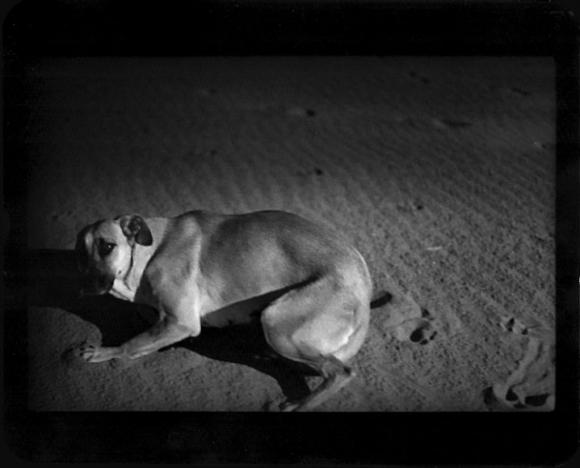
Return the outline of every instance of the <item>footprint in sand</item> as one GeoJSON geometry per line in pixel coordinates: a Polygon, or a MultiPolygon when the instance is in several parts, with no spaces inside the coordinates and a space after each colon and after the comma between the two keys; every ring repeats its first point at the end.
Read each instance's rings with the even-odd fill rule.
{"type": "Polygon", "coordinates": [[[554,144],[556,143],[550,142],[534,141],[533,144],[536,148],[543,150],[551,151],[555,150],[556,145],[554,144]]]}
{"type": "Polygon", "coordinates": [[[316,116],[316,111],[312,109],[300,107],[301,106],[295,106],[286,109],[286,114],[290,116],[299,117],[312,117],[316,116]]]}
{"type": "Polygon", "coordinates": [[[409,336],[409,341],[422,345],[426,345],[436,337],[437,333],[430,321],[422,320],[417,323],[415,328],[409,336]]]}
{"type": "Polygon", "coordinates": [[[421,309],[422,317],[420,318],[408,320],[395,327],[395,337],[400,341],[409,341],[421,345],[425,345],[431,342],[437,335],[437,330],[436,330],[433,318],[427,310],[421,309]]]}
{"type": "Polygon", "coordinates": [[[483,391],[483,400],[490,411],[510,410],[549,411],[554,409],[555,403],[554,383],[555,385],[554,366],[555,355],[553,338],[549,331],[537,326],[531,327],[514,317],[503,317],[499,325],[505,332],[513,334],[526,340],[526,350],[515,371],[503,382],[497,382],[483,391]]]}
{"type": "Polygon", "coordinates": [[[413,70],[412,70],[407,74],[413,79],[419,81],[424,84],[430,84],[431,80],[425,76],[422,75],[418,73],[413,70]]]}
{"type": "Polygon", "coordinates": [[[512,93],[523,97],[527,97],[531,95],[533,93],[532,92],[522,88],[515,87],[511,87],[507,90],[510,91],[512,93]]]}
{"type": "Polygon", "coordinates": [[[396,339],[403,342],[408,342],[420,345],[426,345],[430,343],[435,339],[444,335],[448,335],[452,325],[459,325],[435,316],[428,310],[419,306],[411,297],[407,296],[397,298],[393,297],[386,307],[385,315],[387,317],[382,324],[382,327],[396,339]]]}
{"type": "Polygon", "coordinates": [[[519,335],[528,335],[528,328],[525,324],[514,317],[508,317],[506,316],[501,319],[500,323],[500,327],[505,331],[513,333],[519,335]]]}
{"type": "Polygon", "coordinates": [[[318,167],[316,167],[311,170],[304,170],[296,171],[294,174],[303,178],[310,177],[308,176],[314,175],[318,177],[324,176],[325,172],[321,169],[318,167]]]}
{"type": "Polygon", "coordinates": [[[67,219],[73,216],[74,213],[73,210],[66,210],[68,211],[57,213],[51,213],[53,214],[49,217],[53,222],[56,221],[60,221],[64,219],[66,220],[67,219]]]}
{"type": "Polygon", "coordinates": [[[397,211],[404,213],[408,213],[421,211],[424,209],[424,205],[421,201],[417,200],[406,200],[397,204],[396,207],[397,211]]]}
{"type": "Polygon", "coordinates": [[[434,118],[432,121],[433,126],[440,129],[459,129],[471,127],[474,124],[471,122],[462,120],[448,119],[443,118],[441,119],[434,118]]]}
{"type": "Polygon", "coordinates": [[[214,88],[200,88],[196,90],[198,95],[205,97],[209,97],[213,96],[217,94],[217,90],[214,88]]]}

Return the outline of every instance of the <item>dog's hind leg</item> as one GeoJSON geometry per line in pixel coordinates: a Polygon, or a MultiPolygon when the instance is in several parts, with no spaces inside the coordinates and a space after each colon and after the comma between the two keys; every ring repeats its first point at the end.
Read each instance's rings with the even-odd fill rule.
{"type": "Polygon", "coordinates": [[[287,411],[300,411],[312,409],[336,393],[354,377],[354,372],[346,363],[361,347],[368,328],[369,314],[368,299],[369,293],[359,288],[346,286],[343,282],[331,277],[325,277],[298,289],[291,291],[280,298],[263,311],[261,320],[267,342],[277,353],[288,359],[305,364],[322,376],[323,382],[309,395],[301,401],[289,403],[282,408],[287,411]]]}
{"type": "Polygon", "coordinates": [[[306,411],[315,408],[334,395],[355,377],[355,372],[348,366],[343,363],[331,354],[330,356],[321,356],[318,362],[309,365],[318,370],[324,380],[312,393],[303,399],[297,402],[287,402],[281,405],[281,410],[286,412],[291,411],[306,411]]]}

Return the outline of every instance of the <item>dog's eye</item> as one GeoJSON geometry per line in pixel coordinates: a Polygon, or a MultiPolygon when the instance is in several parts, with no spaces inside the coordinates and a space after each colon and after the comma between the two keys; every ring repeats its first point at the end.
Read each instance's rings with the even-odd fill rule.
{"type": "Polygon", "coordinates": [[[116,244],[103,241],[99,243],[98,251],[100,256],[104,257],[110,254],[114,248],[116,244]]]}

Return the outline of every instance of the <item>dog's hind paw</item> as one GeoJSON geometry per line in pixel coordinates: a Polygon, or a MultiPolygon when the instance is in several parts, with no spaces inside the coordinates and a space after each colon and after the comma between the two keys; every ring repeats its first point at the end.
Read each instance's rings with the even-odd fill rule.
{"type": "Polygon", "coordinates": [[[285,401],[279,405],[279,411],[282,412],[292,412],[296,410],[299,406],[299,403],[295,402],[285,401]]]}
{"type": "Polygon", "coordinates": [[[275,400],[266,402],[263,406],[263,410],[267,412],[289,412],[294,411],[298,404],[298,403],[291,401],[285,400],[281,402],[279,398],[275,400]]]}

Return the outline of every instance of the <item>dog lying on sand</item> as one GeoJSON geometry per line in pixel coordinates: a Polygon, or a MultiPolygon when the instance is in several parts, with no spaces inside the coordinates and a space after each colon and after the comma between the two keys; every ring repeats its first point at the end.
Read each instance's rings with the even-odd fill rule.
{"type": "Polygon", "coordinates": [[[147,304],[158,310],[160,318],[151,328],[116,347],[101,347],[85,344],[78,349],[83,360],[96,363],[118,358],[134,359],[190,337],[199,336],[203,326],[221,327],[259,319],[266,341],[273,351],[285,358],[308,365],[323,377],[322,383],[300,402],[288,402],[281,407],[284,411],[311,410],[337,392],[353,378],[354,372],[347,363],[360,349],[368,330],[372,283],[366,262],[357,250],[336,233],[296,215],[280,211],[262,211],[239,215],[224,215],[192,210],[174,218],[143,218],[137,215],[128,215],[96,222],[84,228],[77,237],[76,249],[82,274],[85,294],[110,294],[120,299],[147,304]],[[255,309],[230,307],[251,298],[260,304],[258,318],[255,309]]]}

